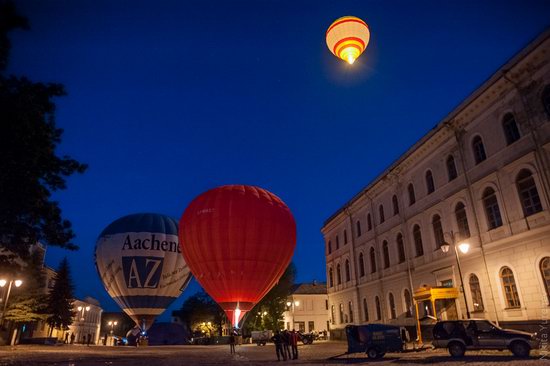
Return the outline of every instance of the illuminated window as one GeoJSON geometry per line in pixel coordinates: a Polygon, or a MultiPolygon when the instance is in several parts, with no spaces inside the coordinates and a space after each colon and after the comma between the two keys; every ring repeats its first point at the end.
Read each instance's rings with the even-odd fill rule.
{"type": "Polygon", "coordinates": [[[344,307],[342,303],[341,303],[339,307],[340,312],[339,316],[340,314],[340,324],[344,323],[344,307]]]}
{"type": "Polygon", "coordinates": [[[458,176],[454,158],[452,155],[449,155],[446,162],[448,176],[448,180],[450,181],[454,180],[458,176]]]}
{"type": "Polygon", "coordinates": [[[415,251],[416,257],[422,256],[424,254],[423,247],[422,239],[421,230],[419,225],[415,225],[413,228],[413,236],[415,247],[415,251]]]}
{"type": "Polygon", "coordinates": [[[331,305],[331,323],[334,324],[335,324],[335,309],[334,305],[331,305]]]}
{"type": "Polygon", "coordinates": [[[460,239],[469,238],[471,234],[470,233],[465,206],[462,202],[458,202],[455,208],[455,216],[457,223],[459,234],[460,239]]]}
{"type": "Polygon", "coordinates": [[[499,207],[498,202],[495,191],[491,187],[486,188],[483,194],[483,202],[487,220],[488,226],[490,230],[498,227],[502,226],[502,220],[499,207]]]}
{"type": "Polygon", "coordinates": [[[500,271],[500,275],[506,300],[506,308],[518,308],[521,306],[517,289],[513,272],[509,267],[503,267],[500,271]]]}
{"type": "Polygon", "coordinates": [[[435,191],[435,185],[432,172],[429,169],[426,173],[425,177],[426,183],[427,194],[431,194],[432,193],[435,191]]]}
{"type": "Polygon", "coordinates": [[[471,294],[473,305],[473,310],[476,311],[482,311],[484,310],[484,306],[482,296],[481,289],[478,277],[474,274],[471,274],[469,278],[469,283],[471,294]]]}
{"type": "Polygon", "coordinates": [[[525,216],[529,216],[538,212],[542,211],[542,207],[540,199],[536,185],[533,177],[531,171],[524,169],[520,171],[517,177],[516,182],[518,192],[521,202],[523,210],[525,216]]]}
{"type": "Polygon", "coordinates": [[[401,263],[405,262],[405,250],[404,246],[403,237],[401,233],[400,232],[397,236],[396,240],[398,256],[399,263],[401,263]]]}
{"type": "Polygon", "coordinates": [[[480,136],[476,136],[473,140],[472,143],[472,147],[475,163],[478,164],[485,160],[486,160],[486,154],[483,142],[480,136]]]}
{"type": "Polygon", "coordinates": [[[503,117],[502,124],[507,144],[509,145],[516,141],[520,139],[520,134],[514,115],[509,113],[503,117]]]}

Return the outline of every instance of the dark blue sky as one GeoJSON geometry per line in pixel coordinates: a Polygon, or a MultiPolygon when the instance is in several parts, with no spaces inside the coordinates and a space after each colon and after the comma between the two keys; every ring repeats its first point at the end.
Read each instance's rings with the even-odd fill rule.
{"type": "MultiPolygon", "coordinates": [[[[20,12],[29,18],[32,30],[12,32],[13,49],[9,71],[39,81],[59,82],[65,85],[69,96],[58,99],[57,124],[66,130],[58,153],[70,155],[91,166],[85,174],[69,179],[69,189],[56,195],[65,216],[73,222],[80,251],[69,252],[49,247],[46,260],[54,268],[65,254],[70,259],[79,297],[90,295],[98,299],[106,310],[118,310],[101,285],[92,262],[96,237],[106,225],[118,217],[134,212],[159,212],[179,218],[190,200],[205,190],[223,184],[248,184],[261,186],[280,196],[290,207],[298,224],[298,243],[294,258],[300,282],[325,278],[324,245],[320,229],[325,220],[447,114],[507,60],[550,24],[550,2],[546,1],[213,1],[33,1],[16,1],[20,12]],[[335,58],[326,47],[324,34],[331,22],[344,14],[362,17],[371,27],[371,42],[364,54],[352,67],[335,58]]],[[[186,291],[187,296],[198,288],[196,284],[186,291]]],[[[170,309],[179,308],[181,297],[170,309]]]]}

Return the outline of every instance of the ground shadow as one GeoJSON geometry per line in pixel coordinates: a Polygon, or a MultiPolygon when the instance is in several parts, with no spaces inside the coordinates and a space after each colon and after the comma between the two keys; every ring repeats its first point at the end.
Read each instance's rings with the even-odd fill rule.
{"type": "Polygon", "coordinates": [[[537,357],[520,358],[509,355],[476,355],[466,356],[459,358],[453,358],[449,356],[429,356],[421,358],[407,359],[398,359],[393,362],[396,364],[431,364],[435,363],[456,362],[458,361],[464,363],[477,362],[481,363],[494,362],[504,362],[528,360],[537,360],[537,357]]]}

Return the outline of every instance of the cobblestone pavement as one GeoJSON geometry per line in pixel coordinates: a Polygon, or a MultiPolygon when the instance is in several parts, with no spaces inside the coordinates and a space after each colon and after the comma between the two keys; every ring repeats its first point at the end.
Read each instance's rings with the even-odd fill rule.
{"type": "MultiPolygon", "coordinates": [[[[130,347],[111,347],[95,346],[89,347],[77,345],[43,346],[30,346],[0,347],[0,366],[43,366],[47,365],[70,366],[170,366],[197,365],[234,365],[255,366],[280,365],[285,362],[277,362],[273,345],[262,346],[248,345],[237,346],[237,355],[229,355],[229,345],[205,346],[169,346],[136,348],[130,347]]],[[[467,356],[459,360],[452,360],[444,350],[429,350],[418,352],[387,354],[382,360],[370,361],[363,354],[342,355],[346,349],[346,344],[342,342],[318,342],[312,345],[299,346],[300,360],[287,361],[287,364],[308,365],[374,364],[378,366],[386,365],[397,366],[435,364],[445,364],[445,366],[471,365],[490,366],[550,366],[550,353],[545,357],[537,351],[528,359],[515,359],[508,351],[498,352],[487,351],[479,352],[467,352],[467,356]]]]}

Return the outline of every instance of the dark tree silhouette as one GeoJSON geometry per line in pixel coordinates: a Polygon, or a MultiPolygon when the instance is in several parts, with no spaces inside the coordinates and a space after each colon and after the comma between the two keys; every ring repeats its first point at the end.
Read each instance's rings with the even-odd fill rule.
{"type": "Polygon", "coordinates": [[[184,302],[181,309],[177,312],[183,324],[191,331],[195,331],[201,327],[202,323],[206,323],[211,322],[212,327],[203,329],[221,335],[222,325],[226,315],[216,302],[203,290],[202,290],[187,298],[184,302]]]}
{"type": "Polygon", "coordinates": [[[47,321],[50,326],[50,336],[54,328],[61,330],[66,330],[72,324],[75,313],[73,310],[74,292],[74,288],[67,258],[65,258],[61,261],[54,279],[54,284],[48,295],[47,302],[47,310],[50,315],[47,320],[47,321]]]}
{"type": "Polygon", "coordinates": [[[8,249],[0,254],[0,266],[14,265],[13,258],[18,257],[26,260],[30,254],[29,248],[38,241],[48,244],[70,249],[78,249],[72,241],[74,235],[69,221],[63,218],[58,203],[52,199],[52,193],[66,188],[66,178],[75,173],[83,173],[87,166],[67,156],[59,157],[56,153],[56,149],[61,140],[62,130],[56,126],[54,97],[66,95],[62,84],[33,82],[24,77],[10,76],[5,74],[10,47],[7,33],[16,28],[27,28],[27,20],[17,13],[12,2],[0,0],[0,244],[0,248],[8,249]]]}

